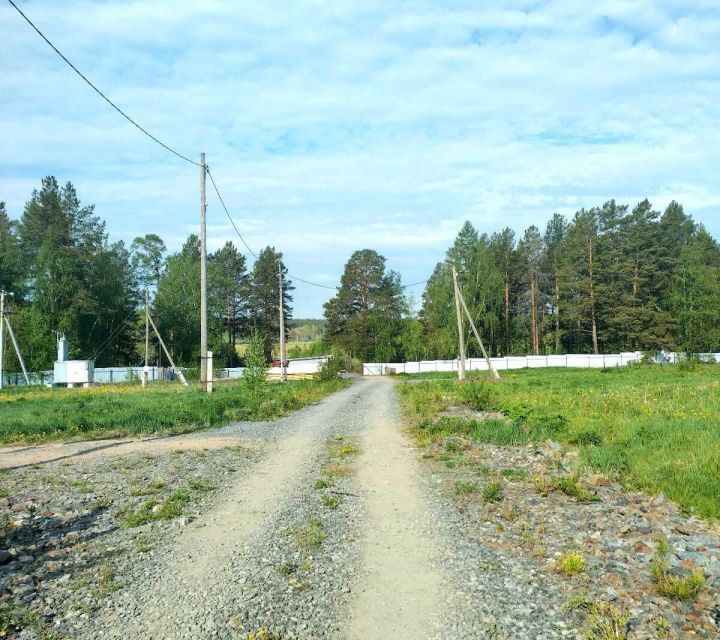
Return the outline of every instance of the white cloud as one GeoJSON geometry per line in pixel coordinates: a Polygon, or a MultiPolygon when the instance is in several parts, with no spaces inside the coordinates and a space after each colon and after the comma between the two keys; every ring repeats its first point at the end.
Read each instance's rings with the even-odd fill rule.
{"type": "MultiPolygon", "coordinates": [[[[383,251],[409,282],[426,278],[466,217],[487,233],[509,224],[519,232],[528,224],[543,226],[551,213],[599,204],[611,197],[631,200],[649,196],[660,206],[675,197],[713,232],[720,235],[720,132],[720,72],[717,67],[720,14],[714,1],[651,0],[594,2],[514,0],[498,3],[409,1],[255,3],[247,2],[143,0],[98,2],[37,0],[21,5],[56,44],[107,93],[158,137],[194,158],[204,151],[235,220],[254,248],[272,244],[284,251],[293,271],[336,280],[350,251],[367,245],[383,251]]],[[[43,174],[74,181],[84,202],[94,202],[113,236],[127,240],[140,233],[160,232],[175,248],[196,224],[198,212],[198,168],[180,163],[135,131],[75,77],[7,5],[0,8],[0,141],[0,195],[15,216],[43,174]]],[[[212,191],[208,196],[211,248],[234,236],[212,191]]],[[[318,314],[327,292],[297,286],[298,314],[318,314]]]]}

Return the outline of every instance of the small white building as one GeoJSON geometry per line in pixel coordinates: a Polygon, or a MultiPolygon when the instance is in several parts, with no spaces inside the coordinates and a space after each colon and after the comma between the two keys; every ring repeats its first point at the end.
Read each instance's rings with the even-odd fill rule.
{"type": "Polygon", "coordinates": [[[81,385],[87,387],[94,382],[94,360],[68,360],[68,341],[64,335],[58,335],[57,345],[58,349],[58,358],[54,365],[54,369],[53,386],[62,386],[73,387],[81,385]]]}

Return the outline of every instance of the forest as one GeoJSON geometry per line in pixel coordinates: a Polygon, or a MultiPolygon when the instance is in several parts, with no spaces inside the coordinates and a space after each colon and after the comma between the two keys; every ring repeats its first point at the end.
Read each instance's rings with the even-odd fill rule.
{"type": "MultiPolygon", "coordinates": [[[[326,341],[343,347],[364,361],[392,361],[449,358],[457,356],[457,333],[454,317],[452,265],[458,269],[461,291],[492,355],[593,353],[671,349],[691,353],[720,351],[720,248],[717,242],[674,201],[661,213],[646,199],[631,209],[612,200],[599,207],[577,211],[570,220],[555,212],[543,230],[532,225],[518,238],[510,227],[489,235],[480,233],[466,221],[442,262],[438,263],[427,283],[419,311],[414,313],[397,274],[385,268],[385,258],[370,250],[356,252],[347,263],[338,294],[326,304],[326,341]]],[[[470,355],[480,355],[468,332],[470,355]]]]}
{"type": "MultiPolygon", "coordinates": [[[[325,319],[291,321],[293,287],[279,251],[266,246],[251,265],[231,241],[208,255],[209,344],[218,366],[237,366],[240,362],[238,345],[256,330],[262,337],[267,359],[274,352],[279,334],[279,266],[283,274],[283,301],[292,356],[315,355],[337,347],[364,361],[394,361],[456,357],[457,342],[451,270],[456,266],[463,295],[492,355],[674,350],[694,353],[720,350],[720,245],[674,201],[661,213],[647,199],[630,208],[612,200],[599,207],[579,210],[570,218],[554,213],[543,229],[532,225],[519,237],[509,228],[487,235],[467,221],[428,279],[421,301],[414,301],[398,273],[387,268],[386,258],[370,248],[355,251],[346,264],[336,295],[325,303],[325,319]]],[[[54,331],[68,336],[72,357],[95,358],[97,366],[142,364],[144,337],[144,292],[148,290],[150,312],[178,364],[193,367],[199,359],[199,294],[200,250],[198,237],[192,234],[178,251],[170,254],[161,236],[152,233],[135,239],[129,246],[109,240],[104,223],[91,206],[83,206],[71,182],[61,186],[54,177],[46,177],[30,197],[18,219],[12,220],[0,202],[0,287],[14,294],[8,298],[8,311],[30,370],[46,370],[55,358],[54,331]]],[[[8,349],[6,371],[18,367],[8,349]]],[[[153,343],[150,363],[162,362],[153,343]]],[[[468,340],[470,355],[478,355],[475,343],[468,340]]]]}
{"type": "MultiPolygon", "coordinates": [[[[96,359],[96,366],[141,364],[144,356],[144,291],[148,290],[150,311],[177,364],[195,366],[199,360],[200,248],[198,236],[190,235],[180,250],[169,255],[163,239],[155,233],[136,238],[128,247],[122,242],[109,242],[104,223],[91,206],[83,206],[71,182],[61,186],[54,177],[47,177],[31,196],[18,220],[12,220],[0,201],[0,287],[14,294],[8,298],[8,311],[29,369],[37,371],[49,369],[56,356],[54,332],[64,333],[69,340],[71,357],[96,359]]],[[[208,341],[218,366],[236,366],[239,362],[236,344],[256,330],[262,337],[268,359],[279,334],[279,265],[283,272],[283,303],[287,317],[291,315],[292,289],[280,252],[269,246],[260,252],[251,269],[234,244],[230,242],[208,256],[208,341]]],[[[7,349],[7,370],[17,369],[13,351],[7,349]]],[[[161,362],[158,346],[153,342],[150,364],[161,362]]]]}

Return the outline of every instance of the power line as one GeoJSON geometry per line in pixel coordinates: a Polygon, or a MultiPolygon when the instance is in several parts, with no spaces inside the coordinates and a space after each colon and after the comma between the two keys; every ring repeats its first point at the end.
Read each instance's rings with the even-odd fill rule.
{"type": "Polygon", "coordinates": [[[418,285],[427,283],[428,282],[427,278],[426,280],[424,280],[405,285],[400,288],[405,289],[410,288],[418,285]]]}
{"type": "Polygon", "coordinates": [[[257,255],[250,247],[238,229],[228,210],[216,184],[212,174],[208,166],[206,164],[206,169],[207,173],[210,178],[213,188],[219,200],[224,211],[235,231],[245,247],[251,255],[257,259],[257,255]]]}
{"type": "MultiPolygon", "coordinates": [[[[206,165],[206,170],[214,190],[217,195],[223,209],[227,217],[236,233],[245,247],[253,257],[257,259],[259,257],[250,247],[243,236],[240,232],[230,214],[209,168],[206,165]]],[[[295,280],[315,287],[327,289],[335,291],[338,287],[318,283],[301,278],[292,273],[288,272],[288,275],[295,280]]]]}
{"type": "MultiPolygon", "coordinates": [[[[142,133],[159,145],[177,157],[191,164],[201,167],[201,164],[180,153],[160,140],[148,131],[119,107],[109,98],[71,62],[44,34],[17,5],[13,0],[6,0],[33,29],[76,74],[84,81],[106,102],[115,110],[142,133]]],[[[230,214],[209,168],[206,166],[207,173],[224,211],[241,242],[252,256],[257,259],[257,255],[248,244],[240,232],[230,214]]],[[[292,273],[288,273],[293,279],[311,286],[335,291],[337,287],[314,282],[300,277],[292,273]]],[[[428,281],[426,280],[403,286],[402,290],[428,281]]]]}
{"type": "Polygon", "coordinates": [[[120,108],[111,100],[70,61],[40,30],[17,5],[13,0],[8,0],[9,3],[70,68],[81,78],[114,109],[124,117],[129,122],[145,135],[174,155],[183,160],[196,166],[200,166],[198,163],[178,152],[160,140],[149,132],[120,108]]]}

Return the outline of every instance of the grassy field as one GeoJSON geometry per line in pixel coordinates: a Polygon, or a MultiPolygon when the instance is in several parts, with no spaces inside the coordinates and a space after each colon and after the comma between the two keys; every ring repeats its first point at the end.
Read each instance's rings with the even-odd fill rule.
{"type": "Polygon", "coordinates": [[[151,433],[182,433],[235,420],[264,420],[274,418],[317,401],[326,395],[347,385],[346,381],[336,379],[327,381],[301,380],[281,384],[270,384],[257,396],[250,396],[240,382],[229,382],[215,385],[215,391],[210,397],[195,387],[186,388],[174,383],[156,383],[144,389],[137,384],[113,385],[83,389],[16,388],[0,393],[0,443],[35,443],[68,438],[102,438],[151,433]]]}
{"type": "Polygon", "coordinates": [[[510,445],[550,439],[579,447],[582,467],[620,478],[629,487],[656,493],[663,492],[688,511],[709,519],[720,519],[720,366],[697,365],[693,366],[649,366],[596,370],[541,369],[502,373],[504,379],[496,384],[478,376],[465,384],[431,378],[426,381],[399,385],[404,412],[412,418],[418,437],[427,441],[454,433],[463,433],[476,441],[510,445]],[[467,405],[473,408],[499,411],[510,420],[494,419],[479,421],[451,415],[439,415],[448,405],[467,405]]]}

